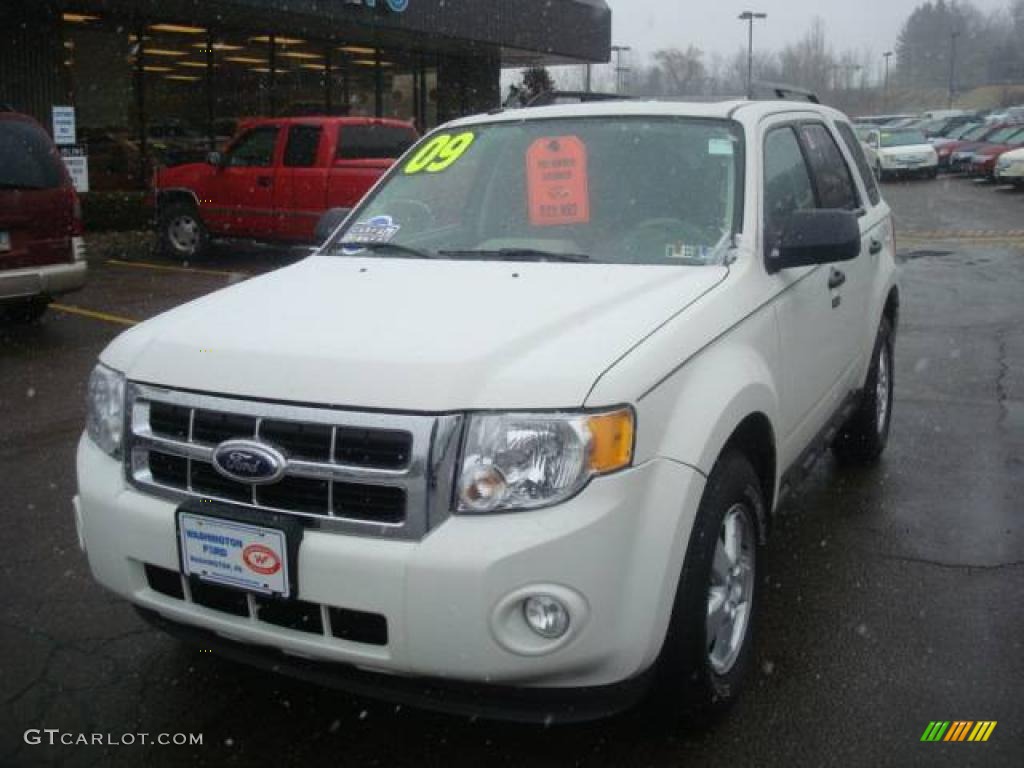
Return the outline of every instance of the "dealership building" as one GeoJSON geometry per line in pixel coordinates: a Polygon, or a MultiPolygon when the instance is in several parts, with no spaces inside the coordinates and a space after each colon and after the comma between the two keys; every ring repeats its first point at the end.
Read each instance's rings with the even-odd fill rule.
{"type": "Polygon", "coordinates": [[[89,152],[93,189],[138,187],[146,165],[141,158],[192,154],[219,146],[232,132],[240,119],[257,116],[328,114],[391,117],[413,121],[423,130],[460,115],[492,109],[501,103],[501,68],[608,61],[610,55],[611,13],[604,0],[16,0],[0,4],[0,103],[28,113],[50,127],[55,107],[72,107],[77,143],[89,152]]]}

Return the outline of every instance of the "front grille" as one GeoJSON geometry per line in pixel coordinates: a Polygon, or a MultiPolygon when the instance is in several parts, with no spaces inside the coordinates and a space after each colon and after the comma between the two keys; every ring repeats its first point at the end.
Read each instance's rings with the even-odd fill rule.
{"type": "Polygon", "coordinates": [[[182,601],[188,601],[212,610],[269,624],[295,631],[332,637],[350,642],[379,646],[388,645],[387,619],[381,614],[327,606],[298,600],[281,600],[253,594],[218,585],[202,582],[196,579],[188,580],[176,571],[145,564],[144,570],[149,587],[160,594],[182,601]]]}
{"type": "Polygon", "coordinates": [[[308,526],[367,535],[418,539],[448,516],[460,417],[373,413],[233,399],[158,388],[132,383],[128,387],[127,473],[131,482],[138,489],[179,500],[202,498],[293,514],[305,519],[308,526]],[[254,440],[271,446],[287,459],[284,475],[276,482],[259,486],[223,476],[213,465],[215,447],[228,440],[254,440]]]}

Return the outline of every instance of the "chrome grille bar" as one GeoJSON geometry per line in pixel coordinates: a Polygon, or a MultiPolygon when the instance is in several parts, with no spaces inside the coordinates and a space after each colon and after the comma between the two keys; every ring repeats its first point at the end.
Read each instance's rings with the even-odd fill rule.
{"type": "Polygon", "coordinates": [[[418,540],[448,517],[458,442],[462,421],[461,416],[378,413],[237,399],[129,383],[127,390],[126,471],[129,483],[139,490],[176,501],[200,498],[290,514],[302,518],[309,527],[360,535],[418,540]],[[263,504],[255,485],[247,494],[247,503],[202,492],[192,485],[197,463],[211,468],[216,445],[195,440],[196,413],[200,410],[206,414],[249,417],[256,419],[253,433],[236,435],[238,439],[259,439],[261,428],[267,421],[316,426],[324,442],[327,437],[325,427],[330,427],[330,446],[326,462],[286,456],[286,466],[282,482],[290,478],[326,483],[326,508],[318,513],[263,504]],[[351,429],[409,434],[410,448],[406,463],[400,469],[336,462],[339,429],[351,429]],[[391,503],[389,497],[373,497],[372,489],[393,488],[404,491],[405,507],[401,520],[374,520],[344,515],[344,510],[335,510],[336,484],[346,484],[348,493],[365,486],[369,495],[361,499],[367,504],[391,503]],[[181,439],[155,433],[151,419],[153,403],[188,409],[187,437],[181,439]],[[170,484],[155,478],[150,456],[154,453],[184,461],[185,473],[184,483],[170,484]]]}

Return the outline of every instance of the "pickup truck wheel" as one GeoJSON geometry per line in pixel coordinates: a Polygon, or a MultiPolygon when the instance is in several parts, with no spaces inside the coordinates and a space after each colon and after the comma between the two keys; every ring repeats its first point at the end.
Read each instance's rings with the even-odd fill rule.
{"type": "Polygon", "coordinates": [[[888,319],[883,318],[874,347],[871,367],[868,374],[861,402],[856,410],[840,430],[832,447],[837,460],[847,463],[871,463],[879,458],[886,446],[890,430],[893,401],[894,377],[894,356],[892,331],[888,319]]]}
{"type": "Polygon", "coordinates": [[[729,451],[718,460],[708,480],[691,535],[663,649],[659,659],[653,701],[657,702],[659,712],[685,716],[692,722],[710,722],[726,712],[736,700],[752,661],[753,631],[758,606],[757,579],[758,520],[765,508],[760,481],[748,458],[737,451],[729,451]]]}
{"type": "Polygon", "coordinates": [[[15,323],[29,324],[38,320],[45,314],[50,302],[49,298],[37,297],[9,304],[0,308],[0,318],[15,323]]]}
{"type": "Polygon", "coordinates": [[[181,201],[168,204],[161,212],[159,222],[159,235],[162,252],[166,255],[179,260],[195,259],[204,256],[209,244],[209,234],[198,212],[193,204],[181,201]]]}

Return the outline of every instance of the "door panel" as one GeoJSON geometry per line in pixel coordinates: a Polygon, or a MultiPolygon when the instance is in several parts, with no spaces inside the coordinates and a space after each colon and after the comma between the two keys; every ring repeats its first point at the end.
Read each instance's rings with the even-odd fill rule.
{"type": "Polygon", "coordinates": [[[207,220],[214,232],[234,236],[273,237],[276,232],[274,212],[274,195],[277,149],[280,131],[278,126],[261,125],[243,134],[227,151],[223,167],[209,180],[208,200],[204,202],[204,211],[210,211],[207,220]]]}
{"type": "MultiPolygon", "coordinates": [[[[802,445],[820,429],[828,418],[843,362],[843,352],[834,340],[842,334],[840,317],[832,308],[835,291],[829,287],[830,267],[819,266],[784,270],[773,276],[780,294],[775,306],[781,337],[782,388],[780,399],[784,431],[787,439],[802,445]]],[[[775,247],[789,217],[793,211],[817,208],[817,198],[810,171],[793,127],[782,125],[768,130],[764,142],[764,202],[763,217],[766,249],[775,247]]]]}
{"type": "Polygon", "coordinates": [[[327,144],[323,124],[294,124],[289,129],[275,195],[279,238],[295,241],[312,242],[315,225],[327,207],[327,144]]]}

